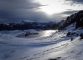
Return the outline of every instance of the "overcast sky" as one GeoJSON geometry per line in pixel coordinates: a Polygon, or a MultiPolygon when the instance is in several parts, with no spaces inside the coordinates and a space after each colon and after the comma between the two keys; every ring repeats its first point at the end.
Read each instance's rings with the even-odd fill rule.
{"type": "Polygon", "coordinates": [[[0,22],[18,22],[22,20],[29,21],[54,21],[58,22],[64,19],[68,16],[74,13],[75,13],[80,10],[83,10],[83,6],[82,3],[83,5],[83,0],[62,0],[64,1],[60,0],[0,0],[0,22]]]}

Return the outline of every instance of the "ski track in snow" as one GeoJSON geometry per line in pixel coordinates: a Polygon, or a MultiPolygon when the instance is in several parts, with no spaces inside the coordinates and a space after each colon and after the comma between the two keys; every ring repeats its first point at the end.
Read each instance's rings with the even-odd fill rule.
{"type": "MultiPolygon", "coordinates": [[[[62,45],[52,48],[48,49],[44,51],[33,55],[33,58],[28,57],[30,56],[21,58],[22,59],[33,60],[34,59],[41,58],[38,56],[42,56],[42,57],[47,54],[54,52],[56,52],[57,48],[59,49],[60,47],[64,47],[68,45],[70,43],[66,43],[64,44],[60,44],[62,45]],[[27,59],[28,58],[30,59],[27,59]]],[[[59,51],[59,50],[58,49],[58,51],[59,51]]]]}

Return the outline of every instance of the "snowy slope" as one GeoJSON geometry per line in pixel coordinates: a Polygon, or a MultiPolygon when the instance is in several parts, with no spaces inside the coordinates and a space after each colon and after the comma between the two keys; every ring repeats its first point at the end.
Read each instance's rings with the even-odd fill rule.
{"type": "MultiPolygon", "coordinates": [[[[76,23],[72,24],[66,28],[66,30],[55,32],[57,33],[53,33],[53,35],[48,36],[44,37],[28,38],[22,38],[16,37],[18,34],[26,32],[27,31],[0,31],[0,60],[50,60],[54,59],[59,60],[83,60],[83,39],[80,40],[80,37],[76,35],[66,36],[69,31],[72,32],[77,32],[75,33],[80,35],[80,33],[83,33],[83,29],[80,28],[76,29],[75,28],[75,24],[76,23]],[[71,38],[73,38],[73,41],[71,41],[71,38]]],[[[31,31],[33,31],[32,29],[31,31]]],[[[34,32],[36,32],[35,30],[34,32]]]]}

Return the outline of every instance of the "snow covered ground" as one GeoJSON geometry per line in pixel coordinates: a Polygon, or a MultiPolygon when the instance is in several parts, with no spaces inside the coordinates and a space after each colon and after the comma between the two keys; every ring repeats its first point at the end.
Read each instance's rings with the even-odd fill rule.
{"type": "MultiPolygon", "coordinates": [[[[83,39],[80,40],[80,37],[75,35],[70,36],[66,36],[68,32],[68,31],[72,31],[77,33],[78,34],[82,33],[83,31],[83,29],[79,29],[81,28],[74,30],[75,29],[73,25],[75,24],[73,24],[69,26],[65,29],[67,30],[60,31],[55,33],[53,33],[53,35],[43,37],[27,38],[16,37],[17,35],[23,33],[27,31],[28,30],[22,31],[17,31],[19,30],[15,31],[0,31],[0,60],[54,60],[52,59],[59,60],[83,60],[83,39]],[[71,38],[73,38],[73,41],[71,41],[71,38]],[[70,28],[72,29],[69,29],[70,28]]],[[[34,30],[29,30],[32,31],[34,30]]],[[[33,31],[36,32],[38,31],[33,31]]]]}

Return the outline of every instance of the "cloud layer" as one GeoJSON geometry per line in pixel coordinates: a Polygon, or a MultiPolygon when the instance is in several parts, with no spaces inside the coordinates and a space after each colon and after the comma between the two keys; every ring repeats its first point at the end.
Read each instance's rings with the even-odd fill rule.
{"type": "Polygon", "coordinates": [[[78,12],[78,10],[68,10],[70,11],[65,11],[60,14],[63,14],[70,15],[74,13],[78,12]]]}
{"type": "MultiPolygon", "coordinates": [[[[61,13],[55,14],[51,15],[53,16],[48,16],[48,15],[41,11],[38,11],[38,9],[42,6],[44,6],[40,4],[35,2],[34,0],[0,0],[0,22],[17,22],[21,20],[25,20],[28,21],[26,20],[33,21],[57,21],[55,22],[59,21],[58,22],[66,18],[67,17],[63,15],[66,15],[64,14],[69,15],[76,12],[77,11],[66,11],[61,13]]],[[[78,2],[79,1],[80,5],[83,1],[81,0],[70,0],[70,1],[74,2],[78,2]]],[[[65,0],[68,1],[69,1],[69,0],[65,0]]]]}
{"type": "Polygon", "coordinates": [[[66,0],[64,1],[70,2],[71,5],[78,4],[83,4],[83,0],[66,0]]]}
{"type": "Polygon", "coordinates": [[[35,21],[42,20],[49,20],[48,16],[43,12],[38,11],[36,10],[40,8],[39,7],[43,6],[42,5],[38,3],[34,2],[34,0],[0,0],[0,22],[8,22],[12,21],[10,22],[14,21],[25,20],[31,20],[35,21]]]}

